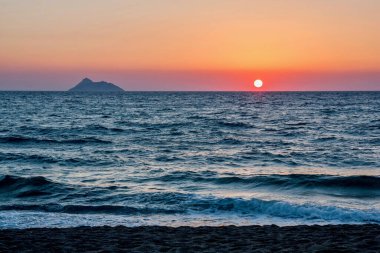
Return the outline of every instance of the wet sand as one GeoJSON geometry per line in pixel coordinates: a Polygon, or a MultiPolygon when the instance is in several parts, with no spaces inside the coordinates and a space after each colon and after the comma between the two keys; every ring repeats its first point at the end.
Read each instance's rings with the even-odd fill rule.
{"type": "Polygon", "coordinates": [[[347,225],[303,226],[280,227],[272,225],[273,226],[252,226],[238,227],[234,226],[216,227],[180,227],[176,228],[155,226],[130,228],[121,226],[115,227],[87,227],[67,228],[61,229],[53,228],[18,229],[0,230],[0,252],[362,252],[380,252],[380,225],[347,225]]]}

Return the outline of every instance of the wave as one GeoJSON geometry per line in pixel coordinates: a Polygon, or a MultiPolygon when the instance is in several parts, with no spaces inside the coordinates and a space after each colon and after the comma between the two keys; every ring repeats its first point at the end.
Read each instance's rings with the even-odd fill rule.
{"type": "MultiPolygon", "coordinates": [[[[286,219],[301,219],[305,221],[316,221],[353,222],[380,223],[380,212],[375,210],[363,210],[344,208],[332,206],[324,206],[313,204],[298,204],[274,200],[270,201],[258,199],[226,198],[220,198],[210,197],[206,198],[193,195],[187,195],[187,200],[183,201],[179,201],[176,205],[167,205],[165,208],[145,206],[141,207],[113,205],[73,205],[51,204],[26,204],[0,205],[0,211],[31,211],[76,214],[99,214],[132,215],[179,214],[183,215],[190,214],[211,214],[220,216],[233,214],[241,216],[254,218],[263,216],[276,217],[286,219]]],[[[172,203],[174,200],[166,199],[166,201],[172,203]]]]}
{"type": "Polygon", "coordinates": [[[115,199],[119,196],[113,194],[117,189],[124,190],[129,188],[126,186],[120,186],[110,185],[106,186],[86,187],[83,185],[76,185],[57,182],[52,181],[42,176],[22,177],[11,175],[0,176],[0,198],[8,200],[10,198],[16,200],[22,198],[22,201],[34,201],[37,199],[41,201],[46,200],[59,202],[61,198],[66,201],[89,200],[95,200],[103,197],[110,200],[106,194],[112,193],[115,199]],[[40,199],[41,197],[45,199],[40,199]]]}
{"type": "MultiPolygon", "coordinates": [[[[124,191],[118,192],[118,187],[93,188],[77,186],[71,186],[55,182],[40,176],[34,177],[21,177],[7,175],[0,177],[0,196],[2,200],[0,210],[5,211],[27,211],[54,212],[78,214],[106,214],[133,215],[144,214],[148,215],[161,214],[212,214],[216,215],[231,214],[255,217],[262,215],[291,219],[315,220],[349,222],[375,222],[380,223],[380,211],[375,209],[363,210],[333,206],[326,206],[309,203],[300,204],[287,202],[283,200],[273,200],[233,198],[221,198],[194,194],[174,192],[130,193],[124,191]],[[109,203],[119,203],[114,205],[109,203]]],[[[347,179],[337,178],[327,184],[355,185],[357,187],[364,185],[369,188],[379,189],[378,178],[355,176],[347,179]]],[[[241,182],[242,178],[230,177],[215,179],[219,184],[227,184],[241,182]]],[[[290,175],[294,178],[304,178],[299,175],[290,175]]],[[[208,173],[211,177],[213,172],[208,173]]]]}
{"type": "Polygon", "coordinates": [[[63,139],[59,140],[55,139],[43,139],[31,137],[19,136],[2,136],[4,137],[0,137],[0,143],[11,144],[25,144],[29,143],[36,144],[36,143],[41,144],[49,144],[53,143],[58,144],[83,144],[92,143],[107,144],[111,144],[112,142],[113,141],[103,140],[98,138],[90,137],[84,137],[72,139],[63,139]]]}
{"type": "Polygon", "coordinates": [[[305,122],[296,122],[292,123],[294,122],[288,122],[290,123],[285,123],[285,125],[292,126],[305,126],[310,124],[311,123],[305,122]]]}
{"type": "Polygon", "coordinates": [[[31,197],[38,197],[60,193],[65,193],[68,189],[64,185],[57,183],[51,181],[42,176],[32,177],[27,177],[27,178],[8,175],[0,177],[0,196],[5,197],[3,196],[10,197],[20,198],[31,197]]]}
{"type": "Polygon", "coordinates": [[[59,143],[76,144],[96,143],[103,144],[110,144],[114,143],[112,141],[104,140],[98,138],[90,137],[85,137],[84,138],[72,139],[64,140],[60,140],[56,141],[59,143]]]}
{"type": "Polygon", "coordinates": [[[236,177],[232,177],[218,178],[217,182],[222,184],[229,183],[256,183],[260,185],[285,186],[286,187],[322,187],[345,188],[365,189],[370,190],[380,190],[380,177],[372,176],[338,176],[316,175],[294,174],[289,175],[267,175],[250,177],[246,178],[236,177]]]}
{"type": "Polygon", "coordinates": [[[311,141],[316,142],[333,142],[337,140],[337,137],[333,136],[327,136],[323,137],[319,137],[311,141]]]}
{"type": "Polygon", "coordinates": [[[101,125],[90,125],[85,127],[84,126],[83,130],[100,131],[104,131],[119,132],[124,132],[124,129],[115,127],[108,127],[101,125]]]}
{"type": "Polygon", "coordinates": [[[16,211],[29,211],[50,212],[54,212],[76,214],[112,214],[125,215],[148,214],[168,214],[183,213],[179,210],[175,210],[156,208],[139,208],[127,206],[107,205],[72,205],[50,204],[44,204],[40,205],[36,204],[18,204],[14,205],[0,205],[0,211],[10,211],[8,210],[16,211]]]}
{"type": "Polygon", "coordinates": [[[115,159],[111,157],[107,158],[94,157],[60,157],[55,155],[39,154],[10,153],[4,153],[0,152],[0,162],[6,162],[8,161],[28,164],[33,163],[41,165],[44,164],[56,164],[64,166],[107,166],[115,164],[115,159]]]}
{"type": "MultiPolygon", "coordinates": [[[[337,197],[364,198],[380,198],[380,177],[374,176],[348,176],[344,177],[340,176],[314,175],[293,174],[289,175],[259,175],[250,177],[228,176],[221,177],[216,173],[210,171],[201,173],[191,172],[177,172],[161,176],[142,179],[138,180],[140,183],[148,181],[161,181],[169,184],[176,183],[176,184],[187,181],[199,183],[213,184],[223,186],[230,185],[234,187],[251,188],[267,188],[273,190],[282,190],[293,191],[298,189],[304,191],[314,192],[337,197]]],[[[66,200],[75,201],[79,199],[87,201],[90,200],[102,199],[107,202],[110,201],[116,201],[115,203],[121,199],[134,199],[138,201],[141,197],[144,201],[153,202],[159,204],[165,203],[166,199],[175,199],[182,202],[187,196],[180,196],[175,193],[169,196],[158,193],[154,195],[130,194],[124,194],[118,195],[119,189],[122,193],[125,186],[93,187],[84,188],[78,185],[68,185],[51,181],[42,176],[32,177],[21,177],[10,175],[0,176],[0,198],[29,199],[43,198],[57,201],[57,197],[66,197],[66,200]],[[111,193],[113,197],[106,197],[111,193]]]]}
{"type": "Polygon", "coordinates": [[[234,138],[226,138],[222,139],[219,143],[219,144],[234,145],[240,145],[244,143],[244,142],[238,139],[234,138]]]}
{"type": "Polygon", "coordinates": [[[242,122],[232,122],[220,121],[219,120],[218,125],[230,128],[251,128],[254,127],[250,124],[242,122]]]}
{"type": "Polygon", "coordinates": [[[249,200],[238,198],[228,198],[218,199],[212,198],[208,200],[199,201],[191,206],[193,210],[197,211],[206,210],[210,212],[235,212],[246,215],[265,215],[290,219],[318,220],[348,222],[373,222],[380,223],[380,212],[375,210],[360,210],[330,206],[322,206],[314,204],[295,204],[283,201],[269,201],[258,199],[249,199],[249,200]]]}
{"type": "Polygon", "coordinates": [[[21,177],[9,175],[5,175],[0,178],[0,188],[7,187],[11,187],[18,186],[16,187],[29,186],[44,186],[54,184],[54,183],[41,176],[24,178],[25,177],[21,177]]]}
{"type": "MultiPolygon", "coordinates": [[[[152,180],[169,181],[183,181],[206,182],[212,182],[218,184],[239,184],[250,185],[258,187],[263,186],[287,188],[289,189],[298,187],[307,188],[338,188],[346,190],[357,190],[380,191],[380,177],[374,176],[342,176],[320,175],[295,174],[285,175],[258,175],[250,177],[229,176],[223,177],[212,177],[192,172],[176,172],[156,178],[152,180]]],[[[380,196],[379,192],[377,196],[380,196]]]]}

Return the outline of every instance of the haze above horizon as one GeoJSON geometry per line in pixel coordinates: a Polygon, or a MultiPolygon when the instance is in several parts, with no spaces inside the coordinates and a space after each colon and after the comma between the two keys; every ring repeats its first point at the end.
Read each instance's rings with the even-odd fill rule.
{"type": "Polygon", "coordinates": [[[372,0],[299,1],[293,0],[278,1],[218,0],[177,1],[173,0],[129,1],[113,0],[49,1],[45,0],[27,1],[1,0],[0,5],[0,90],[67,90],[76,84],[85,76],[114,83],[126,90],[155,90],[244,91],[255,90],[253,80],[260,79],[266,84],[259,90],[268,91],[349,90],[380,90],[380,34],[378,30],[380,1],[372,0]]]}

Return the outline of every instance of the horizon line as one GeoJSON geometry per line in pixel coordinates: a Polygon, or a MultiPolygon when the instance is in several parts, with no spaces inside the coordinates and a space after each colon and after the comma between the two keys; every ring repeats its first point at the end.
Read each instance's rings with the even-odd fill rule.
{"type": "Polygon", "coordinates": [[[80,91],[58,90],[0,90],[0,92],[57,92],[80,93],[116,93],[137,92],[227,92],[225,93],[230,92],[230,93],[234,92],[238,93],[239,92],[260,93],[264,93],[287,92],[380,92],[380,88],[379,90],[135,90],[113,91],[80,91]]]}

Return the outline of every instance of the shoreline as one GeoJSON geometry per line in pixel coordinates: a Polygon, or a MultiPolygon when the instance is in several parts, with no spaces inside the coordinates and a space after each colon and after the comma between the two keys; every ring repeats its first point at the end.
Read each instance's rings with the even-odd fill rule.
{"type": "Polygon", "coordinates": [[[275,225],[255,226],[185,227],[146,226],[136,227],[130,227],[118,226],[58,228],[0,229],[0,252],[257,252],[369,252],[380,252],[380,224],[364,224],[362,225],[304,225],[279,227],[275,225]]]}

